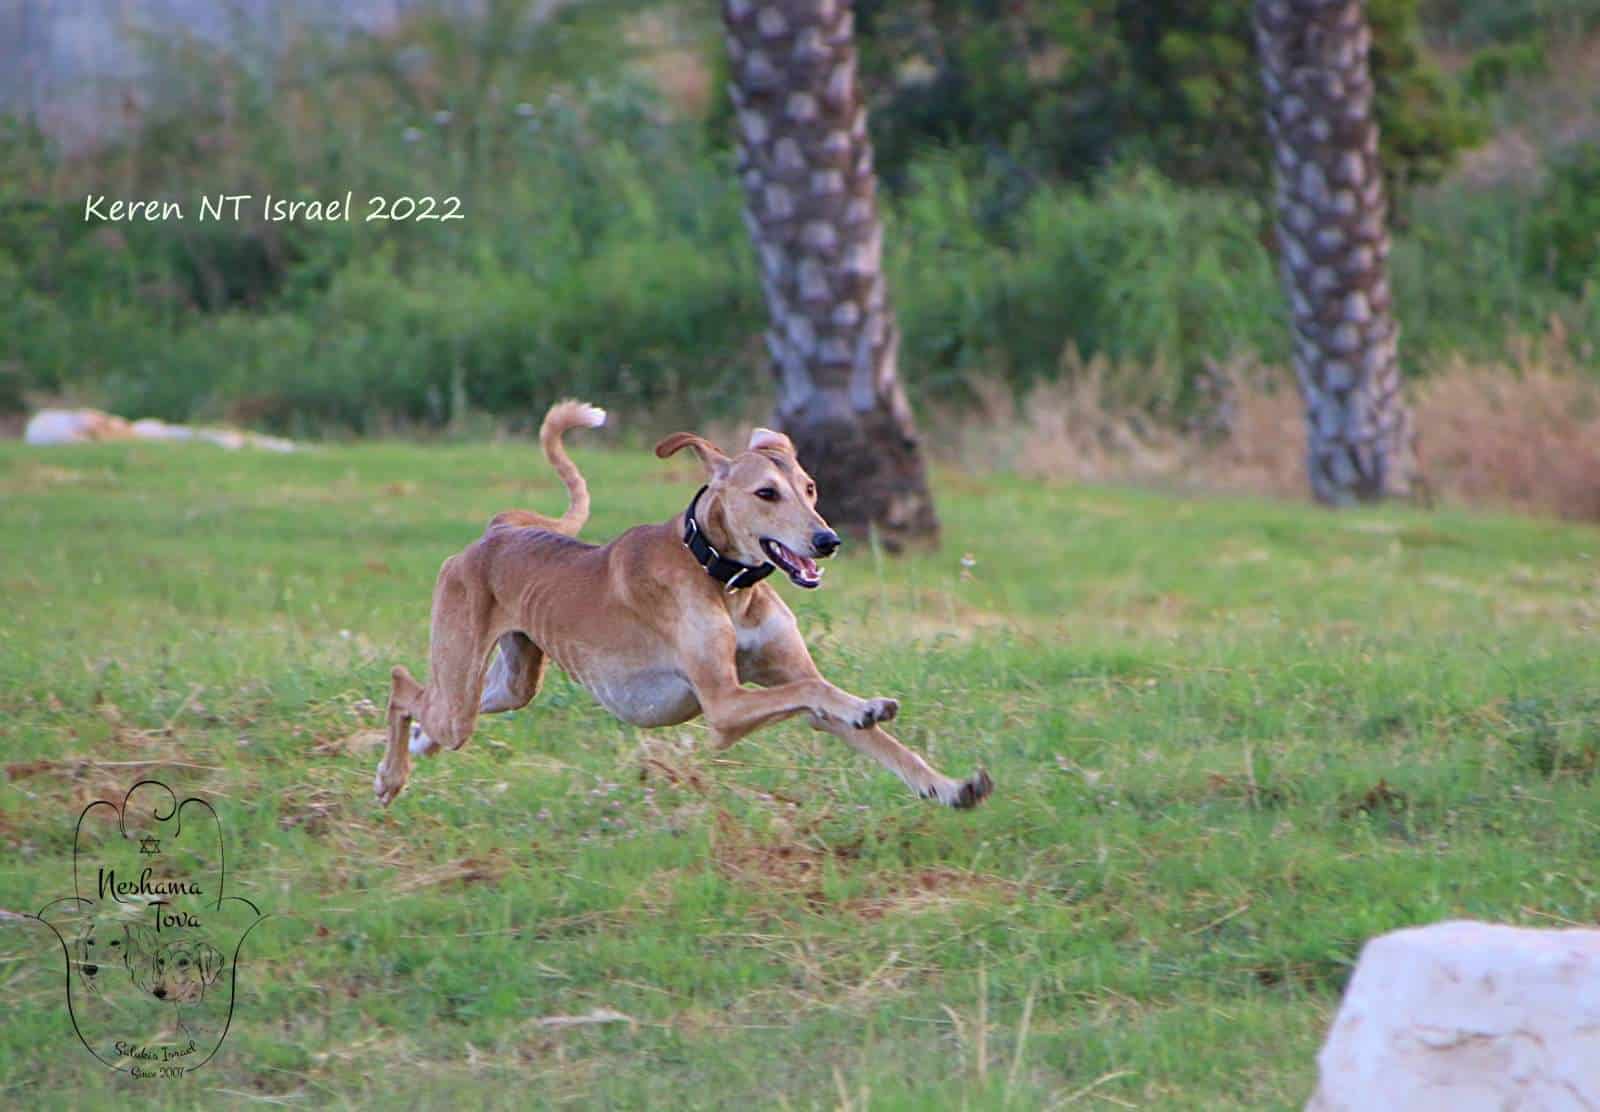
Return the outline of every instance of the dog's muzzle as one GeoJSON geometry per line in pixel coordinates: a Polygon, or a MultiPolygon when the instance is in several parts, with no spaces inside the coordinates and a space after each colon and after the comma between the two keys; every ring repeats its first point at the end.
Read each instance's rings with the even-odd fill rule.
{"type": "Polygon", "coordinates": [[[773,538],[763,538],[760,543],[764,553],[772,563],[787,574],[791,581],[802,588],[813,589],[820,585],[823,572],[813,559],[800,555],[773,538]]]}

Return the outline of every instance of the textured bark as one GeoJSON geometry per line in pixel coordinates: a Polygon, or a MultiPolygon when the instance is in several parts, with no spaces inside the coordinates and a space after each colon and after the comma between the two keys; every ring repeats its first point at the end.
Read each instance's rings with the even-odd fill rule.
{"type": "Polygon", "coordinates": [[[732,75],[730,90],[736,111],[739,173],[744,189],[746,222],[757,251],[771,324],[765,337],[778,390],[774,422],[794,440],[800,459],[820,487],[823,513],[838,528],[876,526],[888,545],[937,539],[938,526],[914,423],[897,371],[898,334],[882,268],[882,227],[876,203],[876,178],[857,68],[850,0],[724,0],[723,10],[732,75]]]}
{"type": "Polygon", "coordinates": [[[1316,499],[1337,505],[1410,493],[1417,480],[1412,417],[1403,399],[1387,265],[1390,243],[1368,55],[1372,38],[1361,0],[1256,0],[1255,22],[1268,106],[1268,124],[1276,161],[1278,226],[1282,279],[1292,308],[1295,366],[1308,416],[1308,476],[1316,499]]]}

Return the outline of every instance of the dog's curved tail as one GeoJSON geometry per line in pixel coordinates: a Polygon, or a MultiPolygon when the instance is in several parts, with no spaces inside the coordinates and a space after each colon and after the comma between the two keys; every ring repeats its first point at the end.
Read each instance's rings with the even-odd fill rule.
{"type": "Polygon", "coordinates": [[[598,428],[606,422],[605,410],[584,402],[569,399],[558,402],[549,409],[541,426],[540,439],[545,455],[566,486],[569,497],[568,509],[554,524],[556,531],[574,537],[589,517],[590,500],[586,482],[576,465],[567,454],[562,441],[565,431],[577,427],[598,428]]]}

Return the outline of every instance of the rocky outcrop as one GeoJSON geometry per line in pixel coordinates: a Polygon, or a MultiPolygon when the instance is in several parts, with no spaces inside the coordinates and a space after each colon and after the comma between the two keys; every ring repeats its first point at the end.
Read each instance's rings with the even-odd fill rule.
{"type": "Polygon", "coordinates": [[[1471,1112],[1600,1109],[1600,930],[1540,930],[1464,921],[1405,930],[1378,937],[1366,945],[1319,1059],[1320,1083],[1307,1112],[1378,1112],[1389,1109],[1471,1112]]]}

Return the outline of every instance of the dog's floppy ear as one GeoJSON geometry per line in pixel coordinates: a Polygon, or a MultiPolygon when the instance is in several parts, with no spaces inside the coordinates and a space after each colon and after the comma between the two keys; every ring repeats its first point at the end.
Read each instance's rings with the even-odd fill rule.
{"type": "Polygon", "coordinates": [[[147,926],[130,923],[124,923],[122,945],[124,962],[130,972],[154,953],[158,946],[155,932],[147,926]]]}
{"type": "Polygon", "coordinates": [[[727,456],[720,449],[699,435],[687,432],[679,432],[667,436],[658,443],[655,449],[656,456],[665,459],[686,447],[693,450],[712,477],[720,478],[726,471],[729,461],[727,456]]]}
{"type": "Polygon", "coordinates": [[[776,451],[792,456],[796,454],[792,442],[785,434],[762,427],[757,427],[752,431],[747,450],[756,451],[776,451]]]}
{"type": "Polygon", "coordinates": [[[124,928],[124,961],[133,982],[140,990],[148,991],[153,988],[155,980],[155,956],[159,945],[152,930],[142,925],[126,924],[124,928]]]}
{"type": "Polygon", "coordinates": [[[216,981],[222,969],[224,962],[221,952],[217,948],[206,942],[195,943],[194,955],[204,984],[209,985],[216,981]]]}

